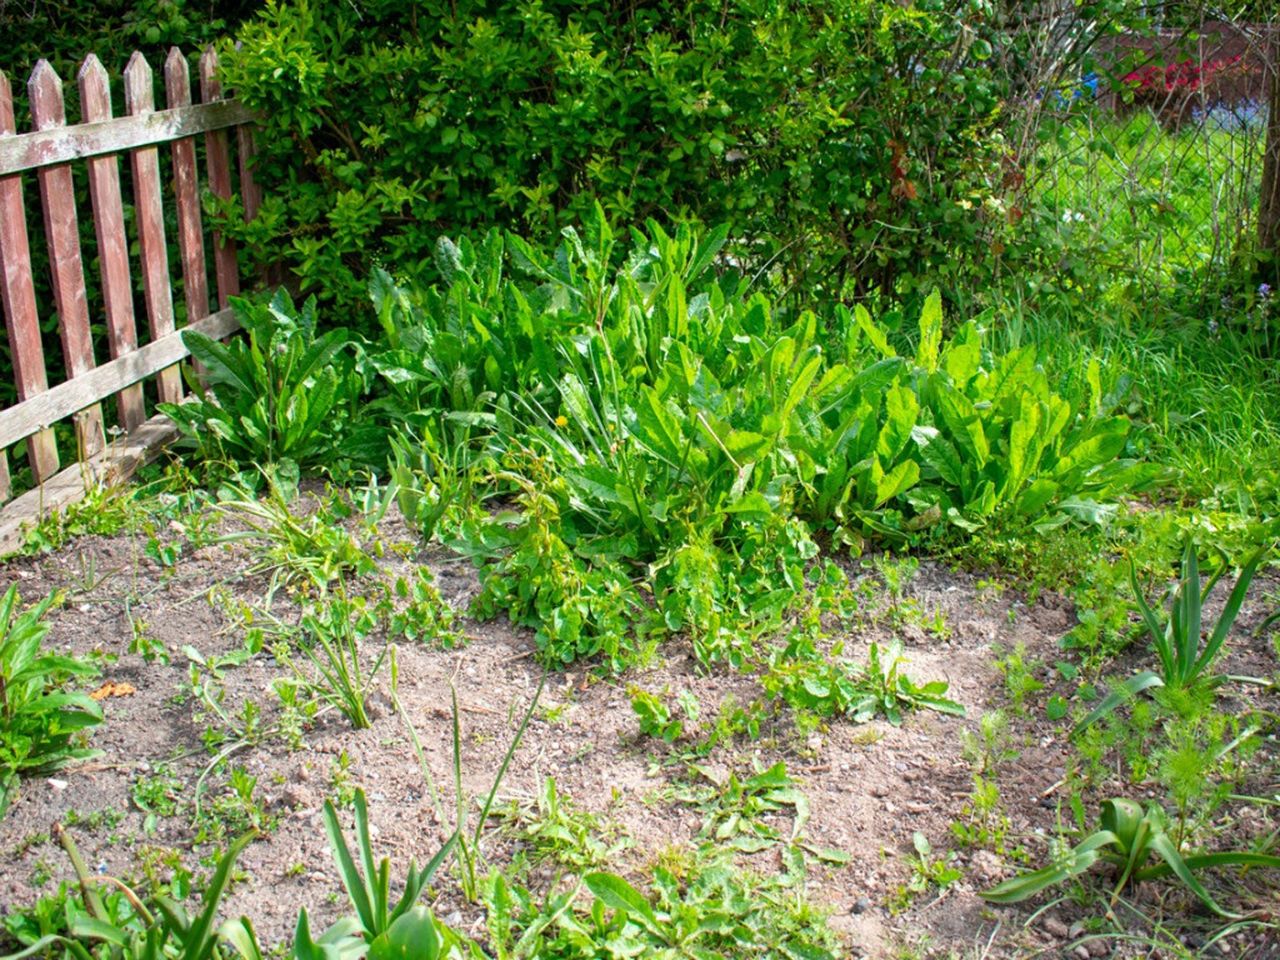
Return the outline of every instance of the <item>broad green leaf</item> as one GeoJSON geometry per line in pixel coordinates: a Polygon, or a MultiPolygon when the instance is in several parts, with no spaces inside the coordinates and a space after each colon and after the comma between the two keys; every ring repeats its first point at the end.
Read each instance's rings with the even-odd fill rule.
{"type": "Polygon", "coordinates": [[[963,465],[959,454],[953,445],[934,428],[918,426],[913,431],[912,435],[917,444],[922,458],[939,476],[946,483],[956,488],[962,487],[963,465]]]}
{"type": "Polygon", "coordinates": [[[648,451],[671,466],[678,468],[683,458],[685,442],[678,422],[665,407],[656,391],[646,385],[642,389],[628,426],[633,437],[648,451]]]}
{"type": "Polygon", "coordinates": [[[980,334],[971,320],[963,325],[950,340],[942,354],[941,367],[954,385],[963,390],[972,378],[977,375],[981,365],[982,353],[980,334]]]}
{"type": "Polygon", "coordinates": [[[593,895],[607,907],[621,912],[633,919],[637,919],[644,922],[650,930],[658,931],[659,924],[646,898],[621,877],[615,874],[603,872],[597,872],[584,876],[584,883],[593,895]]]}
{"type": "Polygon", "coordinates": [[[1025,517],[1033,517],[1041,513],[1057,494],[1059,489],[1058,484],[1054,481],[1047,478],[1038,478],[1023,490],[1019,495],[1015,503],[1015,509],[1017,513],[1025,517]]]}
{"type": "Polygon", "coordinates": [[[1069,852],[1060,861],[1039,870],[1015,876],[979,894],[982,898],[995,903],[1015,903],[1023,901],[1049,887],[1085,872],[1100,859],[1100,850],[1117,842],[1116,835],[1106,831],[1098,831],[1069,852]]]}
{"type": "Polygon", "coordinates": [[[885,358],[893,358],[897,356],[896,352],[889,343],[883,330],[874,322],[865,308],[860,304],[856,304],[854,308],[854,318],[857,325],[867,337],[875,349],[885,358]]]}
{"type": "Polygon", "coordinates": [[[1085,470],[1116,458],[1124,451],[1130,425],[1126,417],[1114,417],[1099,421],[1092,425],[1084,436],[1060,457],[1054,469],[1054,477],[1060,479],[1075,470],[1085,470]]]}
{"type": "Polygon", "coordinates": [[[920,472],[918,464],[912,460],[904,460],[887,473],[883,474],[876,482],[875,497],[875,506],[879,507],[885,503],[897,497],[916,484],[919,480],[920,472]]]}
{"type": "Polygon", "coordinates": [[[910,440],[919,415],[919,405],[914,392],[905,386],[895,385],[885,393],[885,404],[886,418],[878,436],[876,452],[882,464],[894,464],[910,440]]]}
{"type": "Polygon", "coordinates": [[[742,464],[759,460],[766,455],[773,445],[770,439],[759,434],[741,430],[731,430],[726,434],[720,437],[721,442],[729,453],[738,464],[742,464]]]}
{"type": "Polygon", "coordinates": [[[993,373],[987,380],[983,393],[984,398],[994,403],[998,403],[1024,389],[1033,378],[1036,371],[1035,354],[1035,346],[1028,344],[1000,358],[993,373]]]}
{"type": "Polygon", "coordinates": [[[692,281],[701,275],[712,262],[724,245],[727,239],[729,231],[729,224],[725,223],[709,231],[700,241],[690,264],[684,275],[685,281],[692,281]]]}
{"type": "Polygon", "coordinates": [[[435,960],[442,956],[441,941],[432,913],[424,906],[418,906],[411,909],[392,923],[386,931],[374,939],[370,945],[367,960],[435,960]]]}
{"type": "Polygon", "coordinates": [[[945,381],[935,376],[930,382],[933,389],[934,409],[940,429],[944,430],[949,440],[980,470],[985,466],[989,457],[989,446],[978,412],[970,400],[945,381]]]}
{"type": "Polygon", "coordinates": [[[940,291],[935,288],[926,299],[919,318],[919,332],[920,336],[916,358],[916,365],[931,374],[937,371],[940,345],[942,338],[943,321],[940,291]]]}
{"type": "Polygon", "coordinates": [[[784,427],[786,420],[805,397],[823,363],[822,357],[816,350],[807,360],[796,375],[791,384],[781,410],[776,413],[780,422],[777,429],[784,427]]]}
{"type": "Polygon", "coordinates": [[[1002,499],[1011,499],[1022,486],[1031,471],[1035,469],[1038,458],[1040,418],[1040,405],[1031,396],[1024,394],[1020,399],[1018,414],[1010,428],[1009,452],[1006,477],[1001,493],[1002,499]]]}
{"type": "Polygon", "coordinates": [[[1100,374],[1100,365],[1097,357],[1091,357],[1086,368],[1086,378],[1089,388],[1089,414],[1095,416],[1101,414],[1102,400],[1102,392],[1100,374]]]}

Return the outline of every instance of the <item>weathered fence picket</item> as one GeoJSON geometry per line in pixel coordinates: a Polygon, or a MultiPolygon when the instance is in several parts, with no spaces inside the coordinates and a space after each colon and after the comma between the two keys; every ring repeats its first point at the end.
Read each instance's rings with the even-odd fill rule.
{"type": "MultiPolygon", "coordinates": [[[[178,237],[182,268],[184,296],[188,317],[194,321],[208,315],[209,300],[200,204],[195,138],[186,137],[172,141],[171,145],[178,228],[178,237]]],[[[164,81],[168,108],[179,109],[191,106],[189,66],[186,58],[174,47],[167,57],[164,68],[164,81]]]]}
{"type": "MultiPolygon", "coordinates": [[[[89,183],[99,258],[103,297],[111,356],[116,359],[137,349],[137,338],[124,216],[117,156],[106,155],[87,159],[89,183]]],[[[85,121],[111,120],[112,110],[107,72],[96,56],[91,53],[85,60],[78,77],[82,115],[85,121]]],[[[116,396],[120,425],[126,431],[133,431],[146,419],[142,388],[140,383],[123,388],[116,396]]]]}
{"type": "Polygon", "coordinates": [[[0,415],[0,554],[20,546],[23,525],[82,496],[96,484],[124,479],[175,433],[164,416],[147,417],[143,382],[155,377],[158,400],[178,403],[183,395],[179,366],[189,355],[176,324],[165,222],[166,193],[174,205],[187,327],[221,338],[239,327],[227,304],[241,287],[234,244],[215,233],[211,241],[218,312],[211,312],[197,137],[203,135],[205,185],[223,201],[235,198],[230,132],[234,128],[240,199],[247,219],[261,206],[261,191],[252,178],[252,116],[237,101],[222,97],[214,51],[206,50],[199,60],[200,103],[193,103],[189,62],[175,47],[164,62],[166,109],[156,110],[153,68],[136,52],[123,72],[125,116],[113,117],[108,72],[91,53],[78,72],[82,122],[67,124],[60,78],[45,60],[36,65],[28,85],[32,122],[30,131],[18,133],[9,80],[0,72],[0,288],[18,401],[0,415]],[[22,178],[33,171],[38,186],[53,302],[42,309],[56,311],[66,373],[64,382],[50,384],[42,340],[22,178]],[[103,316],[91,316],[76,198],[72,163],[85,160],[103,316]],[[120,156],[127,155],[148,341],[139,346],[125,191],[120,176],[120,156]],[[25,440],[35,488],[11,500],[9,446],[25,440]],[[76,427],[75,465],[62,469],[52,426],[71,417],[76,427]],[[114,398],[121,434],[108,442],[103,427],[102,402],[114,398]],[[170,143],[174,179],[169,193],[162,182],[159,144],[170,143]],[[105,331],[106,363],[95,362],[94,324],[105,331]]]}
{"type": "MultiPolygon", "coordinates": [[[[37,171],[55,302],[59,318],[59,329],[65,366],[70,379],[82,376],[95,366],[95,361],[80,245],[79,226],[72,171],[68,163],[41,166],[37,171]]],[[[65,112],[61,80],[48,62],[40,60],[27,83],[31,115],[36,130],[65,129],[65,112]]],[[[101,451],[104,441],[101,405],[93,404],[75,415],[77,459],[89,457],[101,451]]]]}
{"type": "MultiPolygon", "coordinates": [[[[148,144],[133,150],[130,155],[135,195],[135,209],[144,282],[144,294],[151,338],[156,341],[174,332],[175,326],[173,299],[169,270],[157,147],[148,144]]],[[[134,117],[144,117],[154,111],[153,71],[143,56],[135,52],[124,70],[125,110],[134,117]]],[[[161,402],[179,402],[182,397],[181,379],[178,369],[166,369],[159,374],[157,390],[161,402]]]]}
{"type": "MultiPolygon", "coordinates": [[[[208,131],[205,136],[208,182],[211,193],[223,201],[232,199],[231,166],[227,134],[224,129],[208,131]]],[[[235,246],[215,230],[213,234],[216,288],[219,308],[226,309],[230,297],[239,294],[239,274],[235,246]]],[[[209,103],[222,99],[221,85],[217,73],[216,53],[210,48],[204,51],[199,61],[199,71],[202,102],[209,103]]]]}
{"type": "MultiPolygon", "coordinates": [[[[0,268],[0,288],[19,403],[31,400],[49,388],[40,333],[21,176],[14,174],[0,177],[0,268]]],[[[34,479],[39,484],[55,475],[59,468],[59,456],[52,430],[44,429],[28,437],[29,459],[34,479]]],[[[12,95],[9,79],[0,71],[0,142],[16,132],[12,95]]],[[[4,500],[9,498],[8,460],[6,451],[4,500]]]]}

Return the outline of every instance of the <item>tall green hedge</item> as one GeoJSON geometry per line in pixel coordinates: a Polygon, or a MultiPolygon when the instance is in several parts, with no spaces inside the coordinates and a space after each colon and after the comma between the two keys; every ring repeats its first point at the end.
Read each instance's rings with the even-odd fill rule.
{"type": "Polygon", "coordinates": [[[925,276],[936,282],[992,255],[988,237],[1004,209],[982,207],[1002,186],[1001,90],[987,66],[992,47],[983,0],[721,0],[456,2],[275,0],[238,31],[239,52],[227,52],[225,81],[262,116],[260,175],[270,200],[257,225],[240,229],[242,241],[264,259],[283,258],[300,288],[353,309],[363,302],[364,277],[375,263],[415,280],[431,279],[433,242],[438,235],[499,224],[537,235],[551,235],[597,200],[618,223],[650,216],[730,224],[740,260],[818,293],[911,292],[925,276]]]}

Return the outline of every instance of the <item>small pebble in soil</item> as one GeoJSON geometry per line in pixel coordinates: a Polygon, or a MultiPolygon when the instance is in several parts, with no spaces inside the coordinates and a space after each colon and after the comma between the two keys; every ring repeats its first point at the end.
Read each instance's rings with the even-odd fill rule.
{"type": "Polygon", "coordinates": [[[867,896],[862,896],[857,899],[851,908],[851,913],[857,915],[867,912],[871,907],[871,901],[867,896]]]}
{"type": "Polygon", "coordinates": [[[1091,960],[1091,954],[1088,948],[1083,945],[1078,945],[1073,952],[1075,956],[1081,960],[1091,960]]]}
{"type": "Polygon", "coordinates": [[[282,800],[289,808],[298,809],[310,808],[315,805],[314,797],[307,788],[295,785],[290,785],[285,788],[282,794],[282,800]]]}
{"type": "Polygon", "coordinates": [[[1044,930],[1051,935],[1059,939],[1067,939],[1070,935],[1069,927],[1055,916],[1051,914],[1045,916],[1041,921],[1041,925],[1044,930]]]}

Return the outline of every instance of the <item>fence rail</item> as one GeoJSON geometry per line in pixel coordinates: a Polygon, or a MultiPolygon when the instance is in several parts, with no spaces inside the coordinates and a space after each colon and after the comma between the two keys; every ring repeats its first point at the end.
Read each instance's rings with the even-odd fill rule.
{"type": "Polygon", "coordinates": [[[220,338],[238,329],[227,300],[241,289],[235,247],[215,231],[212,235],[213,284],[211,293],[200,183],[221,200],[233,198],[236,178],[246,219],[253,219],[262,200],[251,173],[253,154],[252,116],[239,102],[222,97],[214,50],[206,49],[198,62],[199,102],[194,101],[188,58],[174,47],[163,67],[165,107],[156,109],[154,72],[141,53],[135,53],[122,73],[125,116],[113,117],[110,77],[95,55],[86,56],[77,77],[81,116],[78,123],[67,123],[62,80],[44,59],[37,64],[27,84],[31,129],[18,132],[10,80],[0,71],[0,289],[18,402],[0,412],[0,555],[20,546],[24,525],[83,496],[94,484],[126,478],[174,433],[163,415],[148,418],[144,384],[153,377],[155,399],[175,403],[184,397],[178,364],[189,355],[176,324],[166,208],[176,228],[186,327],[220,338]],[[73,165],[84,162],[92,223],[101,316],[91,317],[73,165]],[[24,174],[34,175],[53,304],[38,303],[24,174]],[[51,385],[39,317],[52,306],[56,314],[65,381],[51,385]],[[8,448],[24,440],[35,488],[13,499],[8,448]],[[122,156],[128,159],[141,296],[136,296],[120,170],[122,156]],[[70,417],[75,425],[75,463],[64,468],[53,426],[70,417]],[[120,429],[109,443],[104,427],[103,402],[113,401],[120,429]],[[162,185],[160,146],[168,144],[171,190],[162,185]],[[146,344],[139,347],[138,311],[146,314],[146,344]],[[234,131],[238,177],[233,177],[230,132],[234,131]],[[94,344],[94,319],[105,332],[104,344],[94,344]],[[112,359],[98,365],[96,347],[104,346],[112,359]]]}

